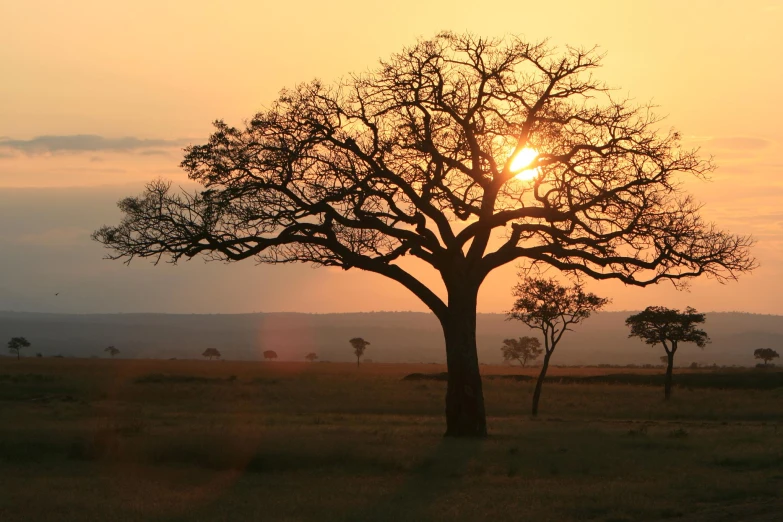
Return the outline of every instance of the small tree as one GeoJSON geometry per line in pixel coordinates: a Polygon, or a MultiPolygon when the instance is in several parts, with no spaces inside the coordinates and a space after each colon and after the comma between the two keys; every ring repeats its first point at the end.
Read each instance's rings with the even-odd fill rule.
{"type": "Polygon", "coordinates": [[[544,335],[544,344],[545,354],[534,392],[532,406],[532,415],[536,417],[543,384],[552,354],[565,332],[571,329],[570,326],[577,324],[590,317],[593,312],[597,312],[611,301],[606,298],[602,298],[592,293],[585,292],[582,284],[578,283],[572,286],[564,286],[554,279],[527,277],[514,287],[513,295],[517,298],[512,309],[508,314],[508,318],[519,320],[531,328],[541,330],[544,335]]]}
{"type": "Polygon", "coordinates": [[[525,336],[517,339],[505,339],[501,348],[504,361],[509,362],[514,360],[518,361],[523,368],[526,367],[527,362],[537,359],[543,352],[540,341],[537,338],[525,336]]]}
{"type": "Polygon", "coordinates": [[[769,348],[759,348],[754,351],[754,358],[762,360],[764,362],[764,366],[767,366],[768,362],[775,358],[779,358],[779,354],[773,349],[769,348]]]}
{"type": "Polygon", "coordinates": [[[660,356],[660,358],[659,358],[662,363],[667,364],[668,360],[668,356],[666,355],[662,355],[664,356],[660,356]]]}
{"type": "Polygon", "coordinates": [[[107,353],[109,353],[112,358],[116,356],[116,355],[120,353],[120,350],[113,346],[109,346],[103,350],[107,353]]]}
{"type": "Polygon", "coordinates": [[[312,352],[310,353],[308,353],[305,357],[308,361],[313,362],[318,359],[318,355],[316,353],[312,352]]]}
{"type": "Polygon", "coordinates": [[[689,306],[684,312],[659,306],[650,306],[640,313],[632,315],[626,319],[626,325],[632,329],[628,337],[638,337],[646,343],[650,345],[662,344],[666,352],[666,360],[665,399],[669,400],[671,393],[673,364],[676,351],[680,342],[691,342],[702,348],[710,341],[706,331],[697,328],[697,325],[704,323],[706,319],[704,314],[699,313],[689,306]]]}
{"type": "Polygon", "coordinates": [[[9,352],[17,355],[17,359],[21,358],[20,357],[20,349],[28,347],[32,345],[26,338],[22,337],[12,337],[8,343],[9,352]]]}
{"type": "Polygon", "coordinates": [[[221,354],[219,350],[215,348],[208,348],[203,352],[202,356],[207,358],[210,360],[214,357],[220,358],[221,354]]]}
{"type": "Polygon", "coordinates": [[[357,367],[359,367],[361,358],[364,354],[366,347],[371,344],[360,337],[349,339],[349,341],[354,350],[354,353],[357,358],[357,367]]]}
{"type": "Polygon", "coordinates": [[[263,356],[265,360],[273,360],[278,358],[278,356],[276,352],[271,350],[268,350],[263,352],[263,356]]]}

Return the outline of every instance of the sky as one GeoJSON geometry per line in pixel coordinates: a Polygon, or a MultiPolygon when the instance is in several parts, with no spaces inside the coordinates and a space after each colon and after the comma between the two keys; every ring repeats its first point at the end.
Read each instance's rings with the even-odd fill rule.
{"type": "MultiPolygon", "coordinates": [[[[264,266],[248,261],[230,265],[193,260],[176,266],[152,265],[143,259],[127,265],[102,259],[105,251],[88,237],[95,228],[119,221],[116,200],[140,192],[145,181],[162,177],[183,185],[188,181],[178,167],[184,145],[205,142],[215,118],[237,125],[274,100],[280,89],[317,78],[327,82],[373,67],[378,60],[443,30],[493,36],[518,33],[533,41],[548,38],[554,45],[599,46],[606,54],[599,78],[640,102],[653,101],[690,146],[698,147],[719,166],[709,182],[688,182],[687,188],[704,206],[703,215],[736,234],[752,234],[758,242],[752,251],[762,265],[753,274],[723,286],[711,280],[696,280],[689,292],[677,292],[669,284],[639,290],[611,282],[591,283],[589,289],[613,299],[611,310],[637,310],[651,304],[704,310],[783,314],[783,105],[781,101],[783,0],[730,1],[613,1],[507,2],[501,0],[482,5],[470,1],[322,2],[221,2],[165,0],[131,2],[0,0],[0,310],[88,313],[105,312],[231,313],[266,311],[336,312],[427,309],[398,284],[373,274],[296,265],[264,266]]],[[[511,264],[489,276],[478,299],[481,313],[508,310],[517,268],[511,264]]]]}

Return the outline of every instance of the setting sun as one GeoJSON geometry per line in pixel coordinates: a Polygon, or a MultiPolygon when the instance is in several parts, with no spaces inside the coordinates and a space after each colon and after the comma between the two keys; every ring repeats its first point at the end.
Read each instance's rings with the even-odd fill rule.
{"type": "Polygon", "coordinates": [[[538,173],[538,169],[534,168],[530,169],[526,168],[531,165],[538,155],[538,152],[531,148],[523,148],[514,158],[511,163],[510,168],[511,172],[516,173],[514,177],[520,180],[529,180],[534,178],[538,173]]]}

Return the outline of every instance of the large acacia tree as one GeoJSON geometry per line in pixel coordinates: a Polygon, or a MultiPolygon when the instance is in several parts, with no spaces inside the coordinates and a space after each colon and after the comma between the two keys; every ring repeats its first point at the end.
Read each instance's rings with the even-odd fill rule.
{"type": "Polygon", "coordinates": [[[699,217],[698,207],[678,186],[681,175],[703,177],[712,167],[693,151],[680,149],[678,133],[661,131],[650,108],[617,99],[593,75],[602,58],[594,50],[571,48],[560,50],[514,37],[491,39],[447,33],[406,48],[372,70],[329,85],[315,81],[282,92],[276,101],[237,129],[219,120],[207,144],[188,147],[182,166],[204,189],[193,193],[172,190],[169,182],[152,181],[142,195],[121,200],[122,222],[96,230],[94,238],[111,249],[110,258],[148,257],[176,261],[197,256],[226,261],[254,260],[264,263],[301,262],[374,272],[399,282],[430,308],[444,328],[449,378],[446,402],[447,436],[483,436],[486,432],[484,403],[475,342],[477,292],[487,275],[500,266],[522,259],[602,279],[616,279],[635,286],[708,274],[724,280],[752,268],[748,238],[724,233],[699,217]],[[443,281],[435,286],[416,277],[399,262],[408,255],[431,266],[443,281]]]}

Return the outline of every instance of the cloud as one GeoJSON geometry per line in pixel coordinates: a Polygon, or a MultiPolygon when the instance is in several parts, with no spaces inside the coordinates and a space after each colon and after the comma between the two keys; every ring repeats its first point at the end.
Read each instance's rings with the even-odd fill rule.
{"type": "Polygon", "coordinates": [[[30,155],[64,152],[94,152],[105,151],[120,152],[143,151],[148,149],[180,147],[185,144],[187,140],[142,139],[135,137],[107,138],[102,136],[82,134],[83,135],[54,135],[40,136],[27,140],[16,140],[5,138],[0,138],[0,149],[18,151],[30,155]]]}
{"type": "Polygon", "coordinates": [[[770,141],[762,138],[738,137],[725,137],[721,138],[715,138],[708,141],[706,145],[721,149],[744,150],[759,150],[768,147],[771,143],[770,141]]]}

